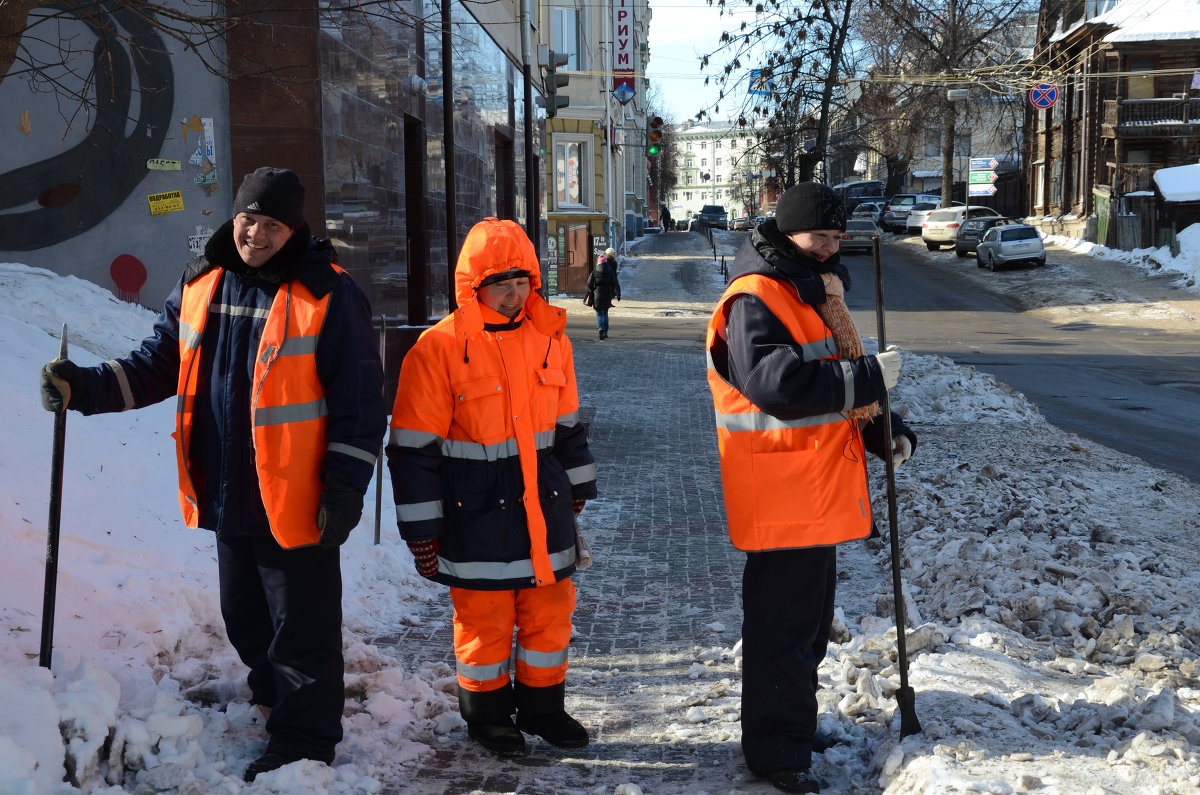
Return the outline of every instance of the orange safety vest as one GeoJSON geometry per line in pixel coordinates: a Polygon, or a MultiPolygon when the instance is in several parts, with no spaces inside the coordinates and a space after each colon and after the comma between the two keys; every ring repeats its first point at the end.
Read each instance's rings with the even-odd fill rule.
{"type": "Polygon", "coordinates": [[[722,481],[729,534],[734,547],[748,551],[825,546],[868,536],[871,520],[864,447],[857,422],[838,412],[786,421],[764,413],[720,375],[713,366],[711,352],[717,336],[725,338],[728,306],[737,294],[753,294],[786,326],[793,340],[806,348],[806,358],[821,359],[836,358],[836,347],[831,334],[815,310],[801,300],[793,285],[760,274],[749,274],[733,280],[710,319],[706,346],[710,353],[707,375],[714,400],[722,481]]]}
{"type": "MultiPolygon", "coordinates": [[[[251,395],[252,431],[259,485],[272,533],[282,547],[293,548],[318,543],[316,516],[323,483],[319,474],[327,447],[327,412],[324,389],[315,371],[317,343],[328,305],[329,295],[318,300],[300,281],[282,283],[268,313],[256,356],[251,395]]],[[[175,434],[181,511],[187,527],[197,527],[199,518],[198,502],[189,469],[189,455],[195,398],[199,379],[200,345],[208,315],[208,307],[218,287],[224,269],[214,268],[183,287],[179,321],[180,363],[175,434]]]]}

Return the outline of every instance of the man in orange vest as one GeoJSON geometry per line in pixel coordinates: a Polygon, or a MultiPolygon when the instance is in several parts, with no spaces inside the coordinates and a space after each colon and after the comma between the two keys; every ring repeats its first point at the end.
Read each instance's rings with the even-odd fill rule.
{"type": "Polygon", "coordinates": [[[387,422],[380,359],[368,300],[349,275],[335,264],[330,241],[312,237],[304,215],[304,187],[291,170],[263,167],[247,176],[234,197],[234,217],[209,238],[203,255],[188,264],[149,337],[129,356],[87,369],[61,358],[47,364],[41,374],[42,402],[49,411],[72,409],[87,415],[141,408],[174,397],[177,403],[176,440],[180,504],[186,525],[215,531],[222,613],[231,643],[247,666],[250,700],[266,716],[267,748],[245,771],[245,780],[303,758],[331,763],[342,736],[343,686],[340,547],[358,521],[387,422]]]}
{"type": "Polygon", "coordinates": [[[590,742],[585,728],[565,711],[565,676],[576,588],[569,578],[577,565],[575,515],[596,492],[595,465],[587,444],[587,428],[580,423],[571,343],[565,335],[566,315],[536,292],[541,285],[538,257],[523,229],[513,221],[488,218],[473,227],[463,243],[455,271],[457,310],[421,335],[402,363],[387,452],[400,532],[412,550],[419,574],[449,586],[453,604],[459,704],[470,737],[497,754],[509,756],[526,752],[524,731],[560,748],[581,749],[590,742]],[[517,642],[516,658],[510,675],[514,628],[517,642]]]}
{"type": "MultiPolygon", "coordinates": [[[[841,296],[850,279],[837,254],[846,216],[841,200],[827,186],[806,182],[784,191],[773,217],[751,231],[733,263],[731,283],[711,316],[707,337],[708,377],[715,404],[721,471],[729,535],[734,546],[747,552],[743,581],[742,747],[747,767],[784,792],[819,792],[819,782],[810,770],[812,754],[823,742],[816,736],[818,667],[825,654],[832,625],[836,578],[836,544],[869,536],[872,526],[864,449],[884,457],[887,447],[877,402],[898,380],[901,355],[895,350],[867,356],[841,296]]],[[[905,460],[915,448],[916,436],[893,414],[895,462],[905,460]]]]}

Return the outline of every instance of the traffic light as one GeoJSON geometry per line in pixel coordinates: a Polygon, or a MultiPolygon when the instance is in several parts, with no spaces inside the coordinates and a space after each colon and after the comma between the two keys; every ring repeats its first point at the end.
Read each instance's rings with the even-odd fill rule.
{"type": "Polygon", "coordinates": [[[663,134],[662,130],[663,122],[662,118],[658,116],[654,116],[648,120],[647,139],[647,156],[652,157],[657,156],[662,151],[663,145],[663,134]]]}
{"type": "Polygon", "coordinates": [[[569,96],[558,94],[558,90],[567,86],[569,82],[569,75],[563,74],[558,74],[558,68],[568,65],[569,55],[565,53],[560,53],[550,50],[548,57],[548,62],[545,66],[546,75],[545,80],[546,103],[547,117],[552,118],[557,116],[558,110],[567,107],[569,103],[569,96]]]}

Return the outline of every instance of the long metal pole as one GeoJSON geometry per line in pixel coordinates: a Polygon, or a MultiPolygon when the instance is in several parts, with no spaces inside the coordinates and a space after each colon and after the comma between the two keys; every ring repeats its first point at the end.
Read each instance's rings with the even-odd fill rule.
{"type": "MultiPolygon", "coordinates": [[[[382,445],[377,457],[376,472],[375,518],[374,537],[374,545],[380,545],[381,536],[382,473],[385,450],[382,445]]],[[[380,346],[381,368],[386,380],[386,314],[382,314],[381,318],[380,331],[380,346]]],[[[386,382],[383,391],[387,394],[386,382]]]]}
{"type": "MultiPolygon", "coordinates": [[[[62,409],[55,414],[53,433],[47,545],[45,567],[44,593],[39,664],[48,670],[51,666],[60,530],[62,482],[63,477],[67,407],[65,400],[62,409]]],[[[66,359],[68,354],[67,327],[64,323],[60,340],[59,359],[66,359]]]]}
{"type": "MultiPolygon", "coordinates": [[[[907,624],[900,567],[901,551],[899,542],[892,425],[889,393],[885,390],[881,403],[886,443],[885,465],[887,489],[887,500],[895,614],[897,631],[897,650],[901,685],[895,694],[901,717],[900,737],[920,733],[921,727],[915,709],[915,692],[909,684],[905,628],[907,624]]],[[[875,238],[873,248],[874,280],[878,344],[880,352],[887,350],[881,254],[879,239],[875,238]]]]}

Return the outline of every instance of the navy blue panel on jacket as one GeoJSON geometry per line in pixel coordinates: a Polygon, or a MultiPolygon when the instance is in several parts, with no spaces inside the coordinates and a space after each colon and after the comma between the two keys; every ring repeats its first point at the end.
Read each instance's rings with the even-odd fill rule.
{"type": "MultiPolygon", "coordinates": [[[[329,241],[310,237],[307,226],[298,231],[272,260],[256,270],[246,267],[235,250],[230,220],[210,238],[203,257],[191,262],[168,298],[150,336],[129,356],[86,370],[87,402],[78,409],[85,414],[125,410],[153,404],[176,395],[179,366],[179,317],[183,285],[216,266],[226,268],[210,307],[203,340],[189,464],[200,507],[199,526],[220,532],[257,534],[270,532],[256,474],[251,428],[251,386],[257,349],[269,310],[281,283],[296,278],[319,298],[329,294],[329,304],[316,352],[317,373],[326,391],[329,442],[355,447],[372,457],[378,455],[386,427],[387,412],[382,389],[382,368],[368,300],[349,275],[332,268],[334,253],[329,241]]],[[[327,483],[334,478],[364,493],[374,472],[368,458],[327,451],[321,474],[327,483]]]]}

